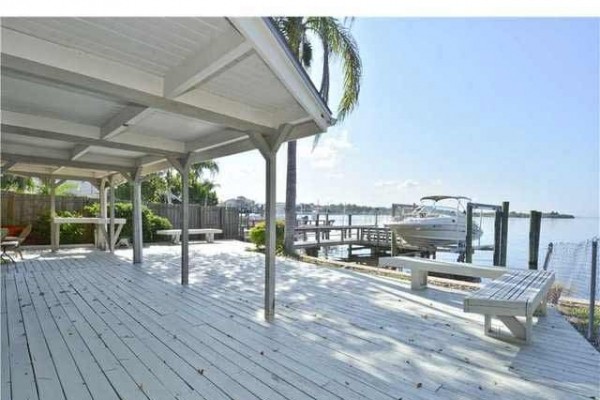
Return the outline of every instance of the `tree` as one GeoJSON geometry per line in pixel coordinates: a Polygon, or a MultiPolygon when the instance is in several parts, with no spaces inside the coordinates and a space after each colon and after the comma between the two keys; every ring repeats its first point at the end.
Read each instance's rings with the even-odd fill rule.
{"type": "MultiPolygon", "coordinates": [[[[142,183],[142,197],[147,201],[161,203],[170,203],[174,200],[180,201],[182,192],[182,183],[181,176],[172,168],[167,170],[151,174],[146,177],[142,183]]],[[[219,202],[215,189],[218,186],[213,182],[204,178],[207,171],[212,178],[219,170],[218,165],[215,161],[210,160],[194,164],[190,167],[190,183],[189,190],[191,203],[206,205],[215,205],[219,202]]],[[[118,187],[116,191],[117,197],[121,199],[127,199],[131,198],[131,186],[129,182],[118,187]]]]}
{"type": "MultiPolygon", "coordinates": [[[[341,121],[355,108],[358,103],[362,73],[362,65],[357,45],[350,32],[350,25],[334,17],[275,17],[274,22],[286,39],[293,53],[305,68],[310,68],[313,57],[313,45],[310,38],[315,38],[322,44],[323,54],[322,75],[320,89],[320,93],[326,102],[329,102],[330,66],[331,58],[338,58],[342,61],[343,79],[343,92],[337,110],[337,122],[341,121]]],[[[284,244],[287,254],[293,254],[294,228],[296,224],[296,198],[297,144],[295,140],[287,143],[287,154],[285,222],[286,227],[284,244]]],[[[314,146],[318,143],[319,135],[316,136],[314,146]]]]}
{"type": "Polygon", "coordinates": [[[23,177],[5,173],[2,175],[0,185],[2,190],[6,190],[20,192],[32,191],[34,189],[35,185],[33,178],[27,177],[23,177]]]}

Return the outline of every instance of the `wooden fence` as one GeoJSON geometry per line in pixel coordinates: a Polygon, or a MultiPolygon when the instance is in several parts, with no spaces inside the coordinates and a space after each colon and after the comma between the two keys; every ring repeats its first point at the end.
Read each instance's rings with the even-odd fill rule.
{"type": "MultiPolygon", "coordinates": [[[[1,225],[21,225],[34,224],[39,217],[44,214],[49,214],[50,210],[50,195],[19,193],[7,191],[2,191],[0,199],[1,221],[1,225]]],[[[81,212],[86,205],[97,203],[97,199],[85,197],[65,196],[56,196],[56,211],[60,211],[81,212]]]]}
{"type": "MultiPolygon", "coordinates": [[[[196,204],[190,204],[189,210],[190,220],[190,229],[197,228],[215,228],[223,230],[223,238],[230,239],[240,239],[240,221],[239,210],[236,208],[228,208],[217,206],[203,206],[196,204]]],[[[172,224],[174,228],[181,228],[181,205],[150,203],[146,205],[156,214],[167,218],[172,224]]]]}
{"type": "MultiPolygon", "coordinates": [[[[0,199],[1,225],[21,225],[34,224],[39,217],[50,212],[50,195],[45,195],[2,191],[0,199]]],[[[215,228],[223,230],[223,235],[216,236],[226,239],[241,239],[239,212],[237,208],[228,208],[216,206],[203,206],[195,204],[190,204],[190,228],[215,228]]],[[[81,212],[86,205],[97,203],[98,199],[84,197],[66,196],[56,196],[56,211],[81,212]]],[[[175,228],[181,228],[181,205],[147,203],[146,205],[157,215],[167,218],[175,228]]]]}

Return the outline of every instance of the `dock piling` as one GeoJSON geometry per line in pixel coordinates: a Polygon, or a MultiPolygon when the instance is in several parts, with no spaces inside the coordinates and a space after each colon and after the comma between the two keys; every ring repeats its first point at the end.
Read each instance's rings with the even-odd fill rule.
{"type": "Polygon", "coordinates": [[[502,213],[501,236],[501,247],[499,265],[502,266],[506,266],[507,258],[507,242],[508,232],[509,210],[509,203],[510,202],[506,201],[502,203],[502,213]]]}
{"type": "Polygon", "coordinates": [[[541,219],[542,213],[538,211],[532,210],[530,214],[530,221],[529,244],[529,261],[528,265],[530,270],[538,270],[538,263],[539,245],[540,239],[541,219]]]}
{"type": "Polygon", "coordinates": [[[467,214],[466,216],[467,220],[466,230],[465,251],[465,263],[472,263],[472,256],[473,250],[472,246],[473,228],[473,204],[468,202],[467,207],[467,214]]]}

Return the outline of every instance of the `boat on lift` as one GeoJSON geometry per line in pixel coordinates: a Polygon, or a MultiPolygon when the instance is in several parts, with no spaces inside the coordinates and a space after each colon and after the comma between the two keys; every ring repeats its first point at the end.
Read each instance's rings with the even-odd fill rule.
{"type": "MultiPolygon", "coordinates": [[[[442,246],[453,246],[464,247],[466,240],[467,221],[466,216],[466,202],[471,201],[469,197],[444,195],[435,195],[421,198],[421,204],[411,212],[396,219],[385,225],[391,229],[404,241],[410,245],[427,248],[436,248],[442,246]]],[[[483,232],[477,224],[473,223],[473,240],[479,239],[483,232]]]]}

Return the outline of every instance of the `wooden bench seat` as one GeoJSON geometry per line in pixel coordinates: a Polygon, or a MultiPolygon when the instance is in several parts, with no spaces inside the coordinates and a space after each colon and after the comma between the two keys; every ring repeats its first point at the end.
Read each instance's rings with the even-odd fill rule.
{"type": "MultiPolygon", "coordinates": [[[[221,234],[224,232],[220,229],[210,228],[194,228],[194,229],[188,229],[189,235],[197,235],[202,234],[206,235],[206,241],[209,243],[214,243],[214,234],[221,234]]],[[[168,236],[172,236],[172,242],[175,244],[179,244],[182,231],[181,229],[168,229],[166,230],[160,230],[156,231],[156,234],[168,236]]]]}
{"type": "Polygon", "coordinates": [[[390,257],[380,258],[379,263],[379,267],[406,268],[411,269],[411,290],[421,290],[427,287],[428,272],[432,272],[472,277],[487,278],[495,279],[506,273],[507,269],[503,267],[498,267],[480,266],[471,264],[433,260],[414,257],[396,256],[398,257],[390,257]]]}
{"type": "Polygon", "coordinates": [[[492,281],[464,299],[464,312],[484,314],[485,318],[484,326],[485,334],[491,334],[491,321],[494,316],[504,323],[514,336],[527,342],[531,342],[532,332],[532,318],[536,310],[545,315],[547,294],[554,281],[554,273],[546,271],[528,270],[519,271],[509,270],[499,278],[492,281]],[[525,323],[516,318],[525,317],[525,323]]]}

